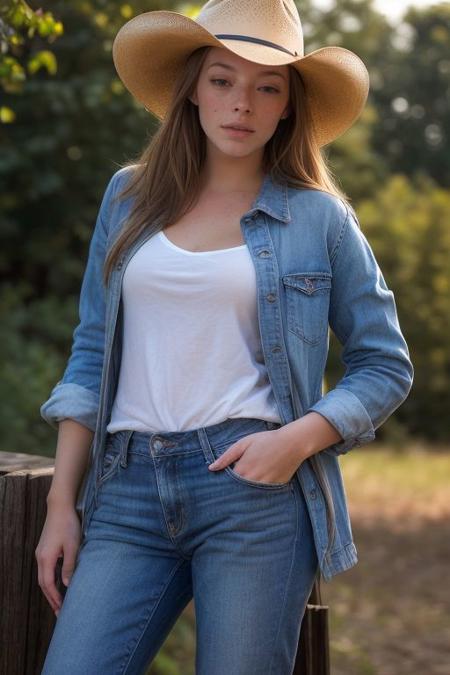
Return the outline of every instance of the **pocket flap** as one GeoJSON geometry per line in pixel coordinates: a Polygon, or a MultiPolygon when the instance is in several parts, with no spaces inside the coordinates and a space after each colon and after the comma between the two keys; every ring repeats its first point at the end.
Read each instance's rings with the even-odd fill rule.
{"type": "Polygon", "coordinates": [[[309,295],[320,289],[330,289],[332,276],[330,272],[306,272],[304,273],[294,273],[283,275],[282,278],[284,285],[297,289],[309,295]]]}

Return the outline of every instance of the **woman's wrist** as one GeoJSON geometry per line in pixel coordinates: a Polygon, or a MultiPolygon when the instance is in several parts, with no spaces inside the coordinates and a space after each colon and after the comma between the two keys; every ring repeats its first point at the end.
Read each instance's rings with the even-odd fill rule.
{"type": "Polygon", "coordinates": [[[65,509],[74,509],[76,502],[76,496],[69,493],[54,489],[50,488],[46,498],[47,506],[47,510],[57,508],[58,510],[65,509]]]}
{"type": "Polygon", "coordinates": [[[306,414],[302,417],[275,430],[281,439],[290,447],[292,452],[296,454],[299,464],[306,459],[327,447],[342,440],[342,438],[333,425],[332,425],[320,414],[313,411],[306,414]]]}

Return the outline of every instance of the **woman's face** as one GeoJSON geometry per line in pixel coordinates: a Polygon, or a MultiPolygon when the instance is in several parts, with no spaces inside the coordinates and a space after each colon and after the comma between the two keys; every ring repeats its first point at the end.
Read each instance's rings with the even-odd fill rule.
{"type": "Polygon", "coordinates": [[[202,67],[194,94],[189,99],[198,106],[200,123],[209,141],[218,149],[229,156],[242,157],[261,149],[273,135],[281,118],[289,115],[289,66],[266,66],[248,61],[224,48],[213,47],[209,51],[202,67]],[[223,127],[231,124],[243,124],[251,129],[252,133],[236,134],[223,127]]]}

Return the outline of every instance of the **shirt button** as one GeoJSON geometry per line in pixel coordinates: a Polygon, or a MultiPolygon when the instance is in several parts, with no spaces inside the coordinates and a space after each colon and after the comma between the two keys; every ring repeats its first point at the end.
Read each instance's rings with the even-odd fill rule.
{"type": "Polygon", "coordinates": [[[314,487],[311,491],[310,489],[310,497],[313,501],[314,500],[317,498],[317,491],[314,487]]]}
{"type": "Polygon", "coordinates": [[[271,351],[274,353],[278,353],[281,352],[281,346],[277,345],[273,347],[271,351]]]}
{"type": "Polygon", "coordinates": [[[276,299],[276,294],[270,293],[266,295],[266,299],[270,302],[274,302],[276,299]]]}

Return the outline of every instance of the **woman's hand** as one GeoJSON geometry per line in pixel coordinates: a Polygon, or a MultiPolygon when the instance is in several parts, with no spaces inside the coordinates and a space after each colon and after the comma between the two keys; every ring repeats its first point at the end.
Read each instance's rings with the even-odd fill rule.
{"type": "Polygon", "coordinates": [[[52,503],[47,505],[47,516],[35,554],[38,566],[38,583],[57,617],[63,600],[56,586],[55,579],[55,571],[58,558],[63,557],[62,578],[64,585],[68,586],[75,566],[75,562],[81,539],[81,524],[74,505],[58,503],[52,503]]]}
{"type": "Polygon", "coordinates": [[[273,430],[254,433],[246,436],[233,444],[214,462],[207,467],[212,470],[219,470],[234,462],[233,471],[250,480],[271,483],[284,483],[289,481],[303,461],[300,451],[293,450],[291,446],[287,443],[281,428],[273,430]]]}

